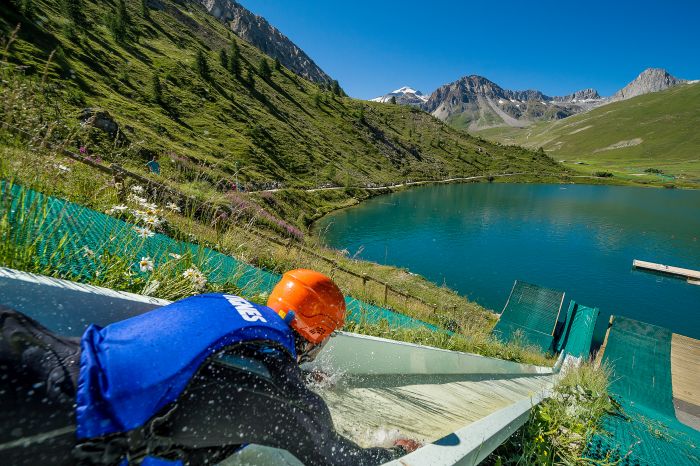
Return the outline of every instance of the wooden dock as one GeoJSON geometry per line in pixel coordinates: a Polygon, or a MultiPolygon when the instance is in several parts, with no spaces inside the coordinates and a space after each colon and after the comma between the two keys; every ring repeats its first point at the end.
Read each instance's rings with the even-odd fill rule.
{"type": "Polygon", "coordinates": [[[686,280],[689,284],[700,285],[700,271],[693,270],[660,264],[638,260],[634,259],[633,262],[633,267],[635,268],[669,275],[686,280]]]}

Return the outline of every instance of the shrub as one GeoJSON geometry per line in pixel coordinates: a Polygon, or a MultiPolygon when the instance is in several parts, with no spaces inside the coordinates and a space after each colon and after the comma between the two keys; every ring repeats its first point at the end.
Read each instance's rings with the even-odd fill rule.
{"type": "Polygon", "coordinates": [[[198,50],[197,53],[195,63],[195,68],[199,75],[205,80],[209,80],[210,75],[210,71],[208,61],[205,54],[202,50],[198,50]]]}
{"type": "Polygon", "coordinates": [[[597,177],[603,178],[607,178],[615,176],[612,174],[614,173],[602,171],[598,171],[593,174],[597,177]]]}

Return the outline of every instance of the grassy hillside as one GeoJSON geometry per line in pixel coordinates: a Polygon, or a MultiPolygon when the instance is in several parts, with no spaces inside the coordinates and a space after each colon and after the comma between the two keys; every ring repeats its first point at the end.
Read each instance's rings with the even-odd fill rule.
{"type": "Polygon", "coordinates": [[[611,172],[618,176],[641,180],[700,184],[700,84],[690,84],[602,106],[586,113],[549,123],[539,123],[523,129],[511,128],[494,128],[477,133],[486,138],[510,144],[518,144],[532,148],[543,147],[550,156],[580,170],[592,172],[603,170],[611,172]],[[650,173],[645,170],[664,173],[650,173]]]}
{"type": "Polygon", "coordinates": [[[77,127],[76,114],[86,106],[108,110],[129,142],[116,156],[85,134],[79,140],[106,160],[142,169],[150,154],[162,154],[164,179],[191,193],[214,196],[227,190],[238,172],[239,182],[278,182],[290,187],[307,187],[325,184],[361,185],[411,179],[433,179],[461,175],[513,171],[560,171],[559,167],[545,157],[517,148],[506,148],[478,140],[453,129],[425,113],[408,107],[372,103],[351,99],[300,78],[236,36],[195,4],[168,0],[145,3],[155,7],[142,9],[142,2],[126,1],[126,12],[120,13],[121,0],[109,1],[71,0],[18,0],[0,10],[0,31],[6,39],[17,24],[21,24],[16,40],[9,45],[9,60],[26,68],[27,79],[42,80],[45,69],[55,92],[42,108],[41,119],[57,118],[77,127]],[[72,20],[65,4],[80,3],[81,13],[72,20]],[[234,46],[241,51],[236,71],[229,69],[234,46]],[[225,68],[219,54],[225,50],[229,62],[225,68]],[[14,4],[32,5],[30,11],[14,4]]]}

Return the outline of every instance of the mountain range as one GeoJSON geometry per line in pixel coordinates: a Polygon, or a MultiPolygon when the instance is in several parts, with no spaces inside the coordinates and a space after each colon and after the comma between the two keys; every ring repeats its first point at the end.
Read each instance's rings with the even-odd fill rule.
{"type": "Polygon", "coordinates": [[[516,91],[505,89],[484,77],[476,75],[465,76],[456,81],[442,86],[433,92],[428,98],[408,87],[404,87],[393,92],[371,100],[379,102],[389,102],[393,96],[397,103],[417,106],[438,118],[456,127],[476,131],[496,127],[526,127],[535,122],[559,120],[611,102],[630,98],[652,92],[656,92],[689,82],[672,76],[665,70],[657,68],[649,68],[641,73],[637,78],[611,97],[602,97],[595,89],[589,88],[577,91],[565,96],[549,96],[538,90],[516,91]]]}

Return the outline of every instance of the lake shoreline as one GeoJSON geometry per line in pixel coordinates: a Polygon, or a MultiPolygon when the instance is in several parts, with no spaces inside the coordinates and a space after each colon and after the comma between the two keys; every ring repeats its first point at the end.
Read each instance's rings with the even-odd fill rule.
{"type": "MultiPolygon", "coordinates": [[[[314,223],[314,234],[328,247],[363,251],[359,259],[404,269],[422,276],[437,286],[444,282],[464,298],[490,310],[499,309],[514,278],[573,293],[572,298],[583,300],[586,305],[599,306],[616,314],[635,313],[639,309],[661,308],[657,298],[646,303],[635,298],[633,291],[641,285],[659,290],[671,302],[678,297],[689,301],[691,293],[683,287],[697,288],[683,283],[659,282],[655,277],[642,277],[640,272],[630,272],[632,259],[652,260],[684,267],[700,264],[698,236],[691,224],[683,225],[673,218],[693,217],[698,205],[692,190],[622,190],[648,186],[610,183],[574,183],[568,180],[540,180],[536,183],[516,183],[509,181],[492,185],[513,186],[509,193],[519,193],[528,210],[523,215],[512,208],[485,203],[486,224],[481,224],[481,210],[474,211],[471,198],[479,193],[500,193],[503,189],[489,189],[477,180],[459,184],[472,185],[477,191],[467,193],[462,189],[424,185],[427,192],[392,198],[390,207],[382,206],[385,202],[373,202],[369,210],[372,220],[359,220],[366,215],[337,208],[336,233],[330,231],[322,238],[318,232],[329,224],[322,221],[314,223]],[[485,272],[476,257],[487,253],[468,249],[470,253],[459,253],[441,233],[439,221],[453,210],[466,229],[454,228],[450,237],[468,236],[496,258],[488,257],[490,267],[485,272]],[[536,269],[540,257],[527,249],[540,248],[539,254],[546,257],[550,245],[541,239],[554,233],[555,248],[561,255],[548,261],[549,271],[536,274],[526,266],[530,260],[536,269]],[[450,279],[451,256],[470,258],[470,266],[461,270],[459,280],[450,279]],[[581,283],[562,276],[562,270],[570,269],[574,275],[577,262],[588,267],[581,283]],[[494,292],[496,280],[487,299],[478,284],[500,275],[499,292],[494,292]],[[596,294],[589,289],[606,274],[611,282],[601,284],[607,294],[596,294]],[[492,237],[487,228],[495,221],[505,221],[509,229],[497,230],[492,237]],[[423,242],[410,243],[411,228],[419,228],[423,242]],[[529,222],[538,228],[530,237],[518,235],[518,230],[529,228],[529,222]],[[353,239],[334,241],[331,237],[344,229],[353,239]],[[461,197],[443,199],[440,195],[457,190],[461,197]],[[510,255],[505,263],[501,249],[504,240],[510,255]],[[438,249],[422,246],[437,238],[438,249]],[[415,265],[420,261],[433,263],[427,268],[415,265]],[[572,235],[570,248],[561,238],[572,235]],[[520,222],[509,222],[508,216],[520,217],[520,222]],[[545,198],[538,198],[535,192],[546,192],[545,198]],[[501,279],[510,274],[512,279],[506,283],[501,279]],[[628,303],[620,297],[630,293],[628,303]],[[408,198],[416,205],[408,208],[408,198]],[[514,248],[513,238],[521,242],[514,248]]],[[[409,188],[399,188],[392,195],[409,188]]]]}
{"type": "MultiPolygon", "coordinates": [[[[669,189],[659,182],[646,182],[633,179],[623,179],[605,178],[589,175],[567,175],[549,174],[545,176],[529,173],[518,173],[514,174],[482,175],[470,177],[461,177],[442,180],[433,180],[414,182],[407,185],[403,183],[394,185],[367,188],[355,187],[349,189],[357,189],[366,191],[370,195],[363,198],[351,198],[357,201],[347,205],[343,205],[332,208],[325,212],[321,216],[314,218],[308,228],[310,232],[318,238],[318,223],[327,216],[338,211],[356,207],[373,198],[415,188],[436,185],[461,184],[477,184],[486,182],[514,184],[533,184],[592,185],[590,186],[605,185],[627,187],[640,187],[656,189],[669,189]],[[493,177],[494,181],[489,181],[488,177],[493,177]]],[[[695,191],[700,190],[700,186],[694,185],[682,185],[670,189],[687,190],[695,191]]],[[[335,189],[339,191],[350,188],[335,187],[308,190],[305,192],[321,192],[326,190],[335,189]]]]}

